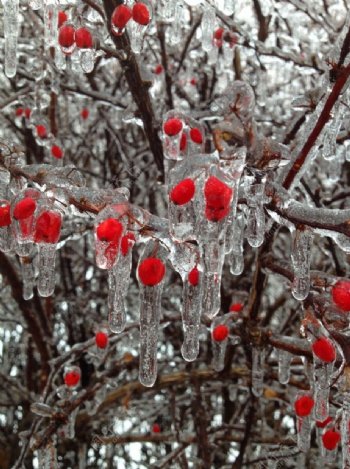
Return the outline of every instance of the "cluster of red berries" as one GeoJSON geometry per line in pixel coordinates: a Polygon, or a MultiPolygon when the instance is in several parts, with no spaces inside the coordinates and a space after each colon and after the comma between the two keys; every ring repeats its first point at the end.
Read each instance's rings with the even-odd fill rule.
{"type": "Polygon", "coordinates": [[[111,266],[114,264],[118,251],[119,245],[120,243],[120,250],[122,255],[126,256],[131,248],[132,248],[136,240],[134,234],[130,232],[122,236],[123,230],[123,226],[121,222],[115,218],[110,217],[104,220],[97,226],[96,231],[96,236],[98,240],[106,244],[104,253],[109,265],[111,266]]]}
{"type": "Polygon", "coordinates": [[[15,112],[17,118],[18,116],[19,118],[24,116],[26,119],[30,119],[31,114],[31,110],[30,108],[26,108],[18,107],[15,112]]]}
{"type": "Polygon", "coordinates": [[[225,31],[224,28],[220,27],[215,30],[213,34],[213,42],[216,47],[222,47],[224,40],[229,44],[231,48],[235,46],[237,44],[238,40],[237,36],[233,33],[230,31],[225,31]]]}
{"type": "Polygon", "coordinates": [[[201,146],[203,142],[203,137],[202,132],[199,128],[195,127],[189,129],[188,134],[185,132],[183,132],[183,123],[180,119],[176,118],[170,118],[164,123],[163,128],[164,133],[169,137],[177,137],[181,132],[180,145],[180,151],[184,152],[187,147],[187,141],[188,135],[192,142],[201,146]]]}
{"type": "Polygon", "coordinates": [[[59,29],[58,42],[62,49],[65,54],[71,54],[75,47],[75,46],[81,49],[91,49],[93,46],[93,38],[91,33],[86,27],[82,27],[75,29],[73,25],[67,24],[63,24],[59,29]]]}
{"type": "Polygon", "coordinates": [[[112,29],[113,34],[117,35],[117,36],[122,34],[128,22],[132,19],[137,23],[142,26],[146,26],[150,23],[151,19],[151,15],[149,7],[145,3],[141,2],[138,2],[133,5],[132,10],[128,5],[124,4],[117,6],[113,12],[111,19],[112,29]]]}

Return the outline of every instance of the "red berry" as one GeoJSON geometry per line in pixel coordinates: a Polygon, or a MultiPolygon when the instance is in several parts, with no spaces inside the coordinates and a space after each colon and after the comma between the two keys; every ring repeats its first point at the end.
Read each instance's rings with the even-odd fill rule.
{"type": "Polygon", "coordinates": [[[36,207],[36,201],[30,197],[25,197],[25,198],[18,202],[14,208],[13,215],[16,220],[22,220],[30,217],[34,214],[36,207]]]}
{"type": "Polygon", "coordinates": [[[241,303],[236,303],[231,305],[229,311],[232,312],[240,312],[243,308],[243,304],[241,303]]]}
{"type": "Polygon", "coordinates": [[[195,193],[195,184],[193,180],[189,178],[187,178],[178,183],[170,192],[170,199],[174,204],[179,205],[184,205],[191,201],[195,193]]]}
{"type": "Polygon", "coordinates": [[[214,39],[218,40],[222,40],[224,32],[224,29],[223,28],[219,28],[215,30],[214,35],[214,39]]]}
{"type": "Polygon", "coordinates": [[[198,144],[202,144],[203,142],[203,137],[201,132],[200,129],[196,128],[192,128],[190,131],[190,137],[193,142],[198,144]]]}
{"type": "Polygon", "coordinates": [[[187,142],[187,136],[185,132],[183,132],[181,136],[180,143],[180,151],[184,151],[186,150],[187,142]]]}
{"type": "Polygon", "coordinates": [[[95,342],[97,347],[101,349],[105,349],[107,347],[108,343],[108,336],[105,332],[99,331],[101,332],[97,332],[95,336],[95,342]]]}
{"type": "Polygon", "coordinates": [[[164,70],[162,65],[160,64],[159,64],[155,67],[154,72],[154,73],[158,75],[162,73],[163,71],[164,70]]]}
{"type": "Polygon", "coordinates": [[[68,25],[64,25],[60,27],[58,37],[58,42],[60,46],[64,48],[68,48],[72,47],[75,41],[75,30],[73,26],[68,25]]]}
{"type": "Polygon", "coordinates": [[[7,202],[3,201],[1,202],[0,203],[0,227],[5,227],[10,225],[11,223],[10,208],[10,204],[7,202]]]}
{"type": "Polygon", "coordinates": [[[326,449],[331,451],[335,449],[339,443],[341,439],[340,433],[336,431],[334,429],[332,430],[328,430],[322,435],[322,439],[323,445],[326,449]]]}
{"type": "Polygon", "coordinates": [[[172,118],[168,120],[164,124],[163,128],[165,133],[169,136],[174,136],[180,133],[183,127],[182,121],[176,118],[172,118]]]}
{"type": "Polygon", "coordinates": [[[62,220],[60,214],[56,212],[48,210],[42,213],[38,218],[36,222],[34,240],[38,243],[42,242],[47,243],[57,243],[59,239],[61,227],[62,220]]]}
{"type": "Polygon", "coordinates": [[[204,191],[204,195],[206,200],[205,214],[208,220],[215,222],[219,221],[228,215],[230,207],[230,204],[233,192],[231,188],[214,176],[210,176],[205,185],[204,191]]]}
{"type": "Polygon", "coordinates": [[[108,218],[99,224],[96,230],[97,238],[101,241],[106,242],[117,243],[121,235],[123,230],[123,226],[119,221],[114,218],[108,218]]]}
{"type": "Polygon", "coordinates": [[[130,249],[132,249],[133,246],[136,240],[134,234],[130,232],[126,234],[126,235],[122,237],[121,242],[121,252],[123,256],[126,256],[128,253],[130,249]]]}
{"type": "Polygon", "coordinates": [[[332,291],[332,295],[333,301],[341,310],[350,312],[350,281],[348,280],[340,280],[333,286],[332,291]]]}
{"type": "Polygon", "coordinates": [[[212,337],[214,341],[219,342],[223,341],[228,337],[229,331],[228,327],[226,325],[222,324],[216,326],[212,332],[212,337]]]}
{"type": "Polygon", "coordinates": [[[196,78],[192,78],[190,81],[190,84],[194,86],[198,83],[197,82],[196,78]]]}
{"type": "Polygon", "coordinates": [[[58,14],[58,28],[59,28],[66,22],[68,18],[66,13],[63,11],[59,11],[58,14]]]}
{"type": "Polygon", "coordinates": [[[163,280],[166,270],[164,263],[160,259],[152,257],[150,257],[143,260],[140,264],[138,268],[138,275],[139,279],[144,285],[149,286],[154,286],[158,284],[163,280]]]}
{"type": "Polygon", "coordinates": [[[16,111],[16,115],[17,117],[21,117],[22,116],[24,111],[23,108],[17,108],[16,111]]]}
{"type": "Polygon", "coordinates": [[[51,148],[51,152],[52,156],[58,159],[61,159],[63,157],[63,153],[62,149],[58,146],[57,145],[53,145],[51,148]]]}
{"type": "Polygon", "coordinates": [[[124,29],[126,25],[131,18],[132,16],[132,12],[130,8],[126,5],[118,5],[113,12],[111,20],[113,26],[116,28],[120,30],[124,29]]]}
{"type": "Polygon", "coordinates": [[[75,41],[78,48],[87,49],[92,48],[93,46],[93,41],[92,36],[90,32],[87,28],[82,27],[82,28],[77,29],[75,33],[75,41]]]}
{"type": "Polygon", "coordinates": [[[47,131],[45,126],[43,125],[37,125],[36,128],[36,132],[38,137],[42,139],[47,138],[47,131]]]}
{"type": "Polygon", "coordinates": [[[80,379],[80,373],[76,371],[68,371],[64,376],[64,381],[67,387],[74,387],[79,383],[80,379]]]}
{"type": "Polygon", "coordinates": [[[323,421],[316,421],[316,426],[319,428],[325,428],[328,424],[329,423],[333,420],[331,416],[329,416],[323,421]]]}
{"type": "Polygon", "coordinates": [[[89,117],[89,110],[86,108],[84,108],[82,109],[80,114],[82,119],[85,120],[89,117]]]}
{"type": "Polygon", "coordinates": [[[31,109],[29,108],[25,108],[24,112],[26,119],[29,119],[31,115],[31,109]]]}
{"type": "Polygon", "coordinates": [[[325,363],[330,363],[334,361],[336,357],[336,351],[334,345],[327,338],[323,337],[318,339],[312,344],[312,349],[314,354],[322,361],[327,362],[325,363]]]}
{"type": "Polygon", "coordinates": [[[189,273],[188,276],[188,282],[193,286],[197,286],[199,282],[199,271],[196,265],[189,273]]]}
{"type": "Polygon", "coordinates": [[[150,15],[148,7],[143,3],[139,2],[134,5],[132,11],[132,16],[134,21],[139,24],[145,26],[149,24],[150,20],[150,15]]]}
{"type": "Polygon", "coordinates": [[[152,432],[155,433],[159,433],[161,432],[161,428],[159,424],[158,423],[154,423],[152,427],[152,432]]]}
{"type": "Polygon", "coordinates": [[[298,417],[304,417],[309,416],[314,406],[314,399],[309,396],[305,395],[300,397],[295,401],[294,406],[295,412],[298,417]]]}

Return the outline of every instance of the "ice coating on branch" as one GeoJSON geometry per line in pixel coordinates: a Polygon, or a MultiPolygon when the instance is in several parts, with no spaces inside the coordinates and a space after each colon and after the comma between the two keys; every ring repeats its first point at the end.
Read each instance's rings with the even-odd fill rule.
{"type": "Polygon", "coordinates": [[[183,4],[181,0],[177,0],[175,3],[175,9],[174,18],[171,25],[169,29],[169,43],[172,45],[176,45],[180,43],[182,39],[182,26],[183,22],[184,8],[183,4]]]}
{"type": "Polygon", "coordinates": [[[202,31],[202,47],[204,51],[209,52],[212,47],[212,38],[213,32],[215,28],[216,17],[214,8],[208,5],[207,4],[202,17],[201,27],[202,31]]]}
{"type": "Polygon", "coordinates": [[[293,267],[294,277],[292,285],[292,293],[294,297],[299,300],[304,300],[309,293],[310,285],[310,269],[312,239],[313,237],[312,232],[305,229],[297,229],[294,236],[291,257],[293,267]]]}
{"type": "Polygon", "coordinates": [[[263,392],[264,384],[264,375],[265,357],[266,353],[265,349],[259,346],[254,346],[252,349],[252,391],[255,396],[258,397],[262,396],[263,392]]]}
{"type": "Polygon", "coordinates": [[[4,16],[4,25],[5,47],[5,73],[8,78],[12,78],[16,75],[17,63],[17,44],[19,13],[19,0],[3,0],[4,16]]]}
{"type": "Polygon", "coordinates": [[[140,290],[140,343],[139,366],[139,379],[142,384],[149,387],[153,386],[157,377],[157,350],[158,332],[161,313],[161,299],[166,269],[165,265],[167,252],[163,246],[158,242],[152,240],[147,243],[139,260],[137,271],[140,290]]]}
{"type": "Polygon", "coordinates": [[[58,6],[56,0],[46,0],[44,7],[44,44],[46,48],[54,47],[57,43],[58,31],[58,6]]]}
{"type": "Polygon", "coordinates": [[[280,383],[282,384],[286,384],[289,382],[290,374],[290,366],[292,358],[292,355],[288,352],[284,350],[279,349],[278,352],[278,378],[280,383]]]}
{"type": "Polygon", "coordinates": [[[174,20],[175,12],[177,4],[182,2],[180,2],[176,0],[162,0],[159,2],[159,6],[158,8],[159,14],[165,22],[166,21],[172,21],[174,20]]]}
{"type": "Polygon", "coordinates": [[[324,160],[332,160],[336,157],[337,153],[337,144],[336,139],[342,123],[344,111],[342,105],[336,105],[334,111],[334,116],[332,120],[326,125],[324,133],[323,142],[323,147],[322,152],[324,160]]]}
{"type": "Polygon", "coordinates": [[[264,200],[266,176],[257,175],[254,177],[249,177],[245,182],[244,189],[247,200],[248,209],[246,225],[246,237],[249,244],[253,247],[258,247],[264,242],[265,228],[265,215],[263,206],[264,200]]]}
{"type": "Polygon", "coordinates": [[[109,291],[108,295],[109,313],[109,327],[112,332],[117,333],[122,332],[125,327],[126,318],[125,305],[125,297],[126,297],[129,285],[132,259],[132,249],[135,242],[135,237],[133,233],[127,232],[121,239],[120,254],[117,261],[114,265],[108,272],[108,279],[109,291]]]}
{"type": "Polygon", "coordinates": [[[234,13],[235,9],[235,1],[233,0],[216,0],[216,4],[218,9],[223,13],[228,16],[232,15],[234,13]]]}

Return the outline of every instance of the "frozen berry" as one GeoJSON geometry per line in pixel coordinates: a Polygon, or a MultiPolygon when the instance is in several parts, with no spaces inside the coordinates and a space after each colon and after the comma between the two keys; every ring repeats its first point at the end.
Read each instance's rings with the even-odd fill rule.
{"type": "Polygon", "coordinates": [[[158,75],[162,73],[164,69],[163,70],[163,66],[160,64],[159,64],[155,67],[154,72],[157,76],[158,75]]]}
{"type": "Polygon", "coordinates": [[[68,18],[66,13],[63,11],[59,11],[58,14],[58,26],[59,28],[66,22],[68,18]]]}
{"type": "Polygon", "coordinates": [[[196,265],[189,273],[188,276],[188,282],[193,286],[197,286],[199,282],[199,271],[196,265]]]}
{"type": "Polygon", "coordinates": [[[113,26],[119,30],[123,30],[128,22],[130,20],[132,16],[132,12],[130,8],[126,5],[118,5],[113,12],[111,20],[113,26]]]}
{"type": "Polygon", "coordinates": [[[323,337],[318,339],[312,344],[312,349],[314,354],[322,361],[327,362],[325,363],[330,363],[334,361],[336,357],[336,351],[334,345],[327,338],[323,337]]]}
{"type": "Polygon", "coordinates": [[[155,433],[159,433],[161,432],[161,428],[159,424],[158,423],[154,423],[152,427],[152,432],[155,433]]]}
{"type": "Polygon", "coordinates": [[[36,221],[35,228],[35,233],[34,238],[37,243],[43,242],[46,243],[57,243],[59,239],[61,227],[62,220],[60,214],[49,210],[42,213],[41,214],[36,221]]]}
{"type": "Polygon", "coordinates": [[[332,291],[332,295],[333,301],[341,310],[350,312],[350,281],[348,280],[340,280],[333,286],[332,291]]]}
{"type": "Polygon", "coordinates": [[[192,86],[196,86],[197,84],[197,79],[196,78],[192,78],[190,81],[190,83],[192,86]]]}
{"type": "Polygon", "coordinates": [[[58,146],[57,145],[53,145],[51,148],[51,152],[52,156],[56,158],[57,159],[61,159],[63,157],[63,153],[62,149],[58,146]]]}
{"type": "Polygon", "coordinates": [[[329,430],[325,432],[322,436],[323,447],[330,451],[334,450],[338,445],[341,439],[340,433],[336,431],[333,429],[334,430],[329,430]]]}
{"type": "Polygon", "coordinates": [[[101,349],[105,349],[107,347],[108,343],[108,336],[105,332],[99,331],[101,332],[97,332],[95,336],[95,342],[97,347],[101,349]]]}
{"type": "Polygon", "coordinates": [[[210,176],[207,181],[204,188],[204,194],[206,202],[205,214],[208,220],[215,222],[220,221],[228,215],[233,191],[231,188],[214,176],[210,176]]]}
{"type": "Polygon", "coordinates": [[[126,256],[131,248],[132,248],[136,240],[134,234],[130,232],[121,238],[121,252],[123,256],[126,256]]]}
{"type": "Polygon", "coordinates": [[[167,120],[164,125],[163,128],[165,133],[169,136],[173,136],[178,135],[181,131],[183,127],[183,125],[180,119],[174,118],[170,118],[172,119],[167,120]]]}
{"type": "Polygon", "coordinates": [[[31,109],[29,108],[25,108],[24,112],[26,119],[29,119],[31,115],[31,109]]]}
{"type": "Polygon", "coordinates": [[[152,257],[150,257],[143,260],[140,264],[138,268],[138,276],[141,282],[142,283],[147,286],[154,286],[158,284],[163,280],[166,270],[164,263],[160,259],[152,257]]]}
{"type": "Polygon", "coordinates": [[[87,49],[92,48],[93,46],[93,41],[92,36],[90,32],[87,28],[82,27],[82,28],[77,29],[75,33],[75,41],[78,48],[87,49]]]}
{"type": "Polygon", "coordinates": [[[223,341],[228,337],[229,331],[228,327],[226,325],[222,324],[219,325],[214,328],[214,329],[212,333],[212,337],[214,341],[219,342],[223,341]]]}
{"type": "Polygon", "coordinates": [[[218,40],[222,40],[224,32],[224,29],[222,28],[217,28],[214,33],[214,39],[218,40]]]}
{"type": "Polygon", "coordinates": [[[178,183],[170,192],[170,199],[174,204],[179,205],[184,205],[191,201],[194,196],[195,192],[195,185],[193,179],[187,178],[178,183]]]}
{"type": "Polygon", "coordinates": [[[13,214],[14,218],[18,220],[22,220],[28,218],[34,214],[36,207],[36,201],[30,197],[26,197],[17,203],[14,208],[13,214]]]}
{"type": "Polygon", "coordinates": [[[80,114],[82,119],[84,120],[88,119],[89,115],[89,110],[86,108],[84,108],[82,109],[80,114]]]}
{"type": "Polygon", "coordinates": [[[17,108],[16,111],[16,115],[17,117],[21,117],[22,116],[24,111],[23,108],[17,108]]]}
{"type": "Polygon", "coordinates": [[[117,243],[123,231],[123,227],[121,223],[117,219],[113,218],[108,218],[99,224],[96,230],[97,237],[100,241],[107,242],[117,243]]]}
{"type": "Polygon", "coordinates": [[[48,138],[47,137],[47,130],[45,126],[43,125],[37,125],[36,128],[36,132],[38,137],[42,139],[48,138]]]}
{"type": "Polygon", "coordinates": [[[149,24],[150,20],[150,13],[148,7],[144,3],[140,2],[134,5],[132,11],[132,16],[134,21],[139,24],[145,26],[149,24]]]}
{"type": "Polygon", "coordinates": [[[300,397],[295,401],[294,406],[295,411],[296,415],[300,417],[304,417],[309,416],[314,406],[314,399],[309,396],[305,395],[300,397]]]}
{"type": "Polygon", "coordinates": [[[60,27],[58,37],[58,42],[60,46],[64,48],[68,48],[72,47],[75,41],[75,30],[73,26],[68,25],[64,25],[60,27]]]}
{"type": "Polygon", "coordinates": [[[11,223],[10,208],[10,204],[7,202],[3,201],[1,202],[0,203],[0,227],[5,227],[10,225],[11,223]]]}
{"type": "Polygon", "coordinates": [[[190,137],[193,142],[197,144],[202,144],[203,142],[203,137],[201,132],[200,129],[196,128],[192,128],[190,131],[190,137]]]}
{"type": "Polygon", "coordinates": [[[235,303],[231,305],[229,311],[232,312],[240,312],[243,308],[243,304],[241,303],[235,303]]]}
{"type": "Polygon", "coordinates": [[[186,150],[187,142],[187,136],[185,132],[183,133],[182,133],[180,141],[180,151],[184,151],[186,150]]]}
{"type": "Polygon", "coordinates": [[[77,371],[73,370],[68,372],[64,375],[64,381],[67,387],[73,387],[77,386],[80,380],[80,373],[77,371]]]}

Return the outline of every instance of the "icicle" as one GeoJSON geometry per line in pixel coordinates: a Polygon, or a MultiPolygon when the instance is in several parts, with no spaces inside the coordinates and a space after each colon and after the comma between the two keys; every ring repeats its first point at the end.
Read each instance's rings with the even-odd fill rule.
{"type": "Polygon", "coordinates": [[[184,8],[183,4],[181,0],[177,0],[176,3],[174,18],[171,28],[169,28],[169,43],[172,45],[176,45],[180,43],[183,37],[182,34],[183,14],[184,8]]]}
{"type": "Polygon", "coordinates": [[[215,10],[210,5],[206,5],[203,15],[202,20],[201,26],[202,32],[202,46],[203,50],[207,52],[210,51],[213,46],[212,42],[213,32],[215,28],[215,23],[216,19],[215,14],[215,10]]]}
{"type": "Polygon", "coordinates": [[[19,0],[3,0],[4,14],[4,25],[5,47],[5,73],[8,78],[12,78],[16,75],[17,61],[17,41],[18,31],[19,9],[19,0]]]}
{"type": "Polygon", "coordinates": [[[278,378],[280,383],[282,384],[286,384],[289,382],[290,374],[290,365],[292,358],[291,354],[288,352],[284,350],[279,349],[278,354],[278,378]]]}
{"type": "Polygon", "coordinates": [[[252,391],[255,396],[258,397],[262,396],[263,393],[264,379],[265,351],[262,347],[254,346],[252,350],[252,391]]]}
{"type": "Polygon", "coordinates": [[[211,332],[212,339],[213,361],[213,367],[218,373],[224,369],[226,352],[229,336],[229,328],[227,325],[224,317],[219,317],[214,320],[212,324],[212,334],[211,332]]]}
{"type": "Polygon", "coordinates": [[[230,265],[230,272],[234,275],[239,275],[243,272],[244,268],[243,244],[244,226],[244,218],[243,213],[238,213],[231,229],[231,242],[230,265]]]}
{"type": "Polygon", "coordinates": [[[140,287],[140,300],[141,304],[140,311],[140,347],[139,370],[139,380],[144,385],[150,387],[155,383],[157,376],[157,345],[159,324],[161,313],[161,299],[166,269],[163,260],[165,256],[164,248],[160,245],[149,241],[139,261],[137,273],[140,287]]]}
{"type": "Polygon", "coordinates": [[[132,247],[135,241],[135,237],[132,233],[128,233],[121,239],[121,254],[113,267],[108,271],[109,295],[109,327],[112,332],[117,333],[122,332],[125,327],[126,318],[125,311],[125,298],[127,294],[129,284],[132,258],[132,247]]]}
{"type": "Polygon", "coordinates": [[[151,21],[153,15],[151,2],[147,0],[143,0],[143,2],[139,2],[134,4],[133,9],[133,21],[129,22],[130,30],[130,37],[131,45],[132,49],[135,54],[140,54],[142,50],[143,46],[144,37],[147,29],[151,21]]]}
{"type": "Polygon", "coordinates": [[[29,300],[33,297],[34,279],[34,273],[31,259],[27,257],[22,257],[20,258],[22,270],[23,295],[24,300],[29,300]]]}
{"type": "Polygon", "coordinates": [[[164,21],[171,21],[173,20],[175,15],[175,11],[178,1],[176,0],[166,0],[163,2],[162,11],[162,16],[164,21]]]}
{"type": "Polygon", "coordinates": [[[39,246],[39,266],[38,264],[39,272],[37,286],[39,295],[43,297],[47,297],[52,295],[54,291],[55,287],[55,266],[56,248],[56,244],[49,244],[41,243],[39,246]]]}
{"type": "Polygon", "coordinates": [[[300,451],[304,452],[308,452],[310,448],[311,428],[311,415],[307,415],[309,416],[301,417],[297,417],[297,445],[300,451]]]}
{"type": "Polygon", "coordinates": [[[346,468],[350,467],[350,395],[348,391],[343,395],[343,404],[341,414],[341,430],[342,452],[342,459],[343,463],[342,468],[346,468]]]}
{"type": "Polygon", "coordinates": [[[247,199],[248,211],[247,218],[246,237],[249,244],[253,247],[258,247],[264,242],[265,226],[265,217],[263,205],[264,203],[264,196],[266,176],[263,176],[260,181],[245,185],[245,194],[247,199]]]}
{"type": "Polygon", "coordinates": [[[81,49],[80,51],[79,49],[80,62],[82,70],[86,73],[90,73],[93,71],[95,63],[95,51],[92,49],[81,49]]]}
{"type": "Polygon", "coordinates": [[[174,111],[169,111],[165,116],[163,122],[163,140],[164,156],[169,159],[173,160],[177,160],[182,159],[180,152],[180,146],[183,132],[183,128],[184,124],[182,115],[174,111]]]}
{"type": "Polygon", "coordinates": [[[202,246],[202,256],[204,264],[203,297],[202,309],[204,314],[211,318],[215,317],[219,312],[221,304],[221,280],[225,254],[225,239],[219,239],[216,241],[212,241],[207,243],[202,246]]]}
{"type": "Polygon", "coordinates": [[[310,268],[311,256],[312,234],[311,232],[305,229],[297,229],[294,237],[291,257],[294,273],[294,278],[292,286],[292,293],[294,297],[299,300],[303,300],[308,296],[310,285],[310,268]]]}
{"type": "Polygon", "coordinates": [[[188,361],[192,361],[197,358],[199,351],[199,336],[202,306],[202,301],[203,291],[202,286],[203,274],[196,265],[190,272],[187,279],[183,279],[183,295],[182,316],[182,320],[184,335],[184,340],[181,350],[183,358],[188,361]]]}
{"type": "Polygon", "coordinates": [[[221,10],[225,15],[230,16],[234,13],[235,9],[235,0],[223,0],[221,10]]]}
{"type": "Polygon", "coordinates": [[[31,253],[33,246],[35,221],[37,210],[37,202],[41,196],[40,192],[34,189],[26,189],[19,194],[12,202],[11,207],[12,230],[16,241],[15,249],[17,254],[21,256],[27,256],[31,253]]]}
{"type": "Polygon", "coordinates": [[[45,34],[44,44],[46,48],[54,47],[57,43],[58,29],[58,15],[57,4],[55,0],[46,0],[44,8],[44,36],[45,34]]]}

